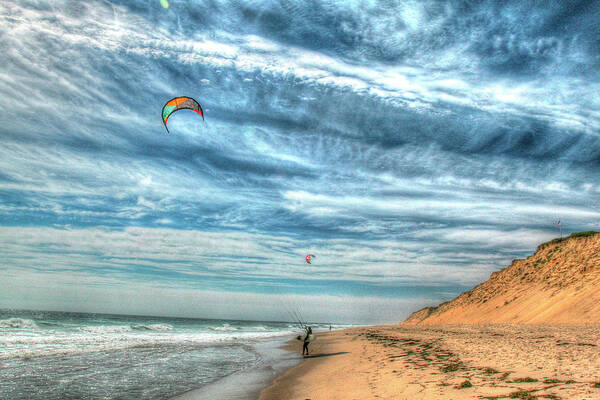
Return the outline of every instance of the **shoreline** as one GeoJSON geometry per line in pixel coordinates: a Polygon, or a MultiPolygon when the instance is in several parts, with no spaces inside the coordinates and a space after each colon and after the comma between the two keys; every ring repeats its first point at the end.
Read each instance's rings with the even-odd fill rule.
{"type": "Polygon", "coordinates": [[[258,399],[260,392],[281,374],[298,364],[302,362],[302,357],[286,349],[287,343],[291,342],[291,338],[288,335],[257,340],[249,345],[260,357],[260,361],[256,364],[218,379],[199,388],[193,389],[169,398],[171,400],[227,399],[234,400],[258,399]]]}
{"type": "Polygon", "coordinates": [[[281,374],[260,392],[259,400],[374,399],[507,399],[511,398],[544,399],[600,399],[600,325],[576,326],[530,325],[440,325],[422,326],[389,325],[354,328],[318,333],[310,357],[281,374]]]}

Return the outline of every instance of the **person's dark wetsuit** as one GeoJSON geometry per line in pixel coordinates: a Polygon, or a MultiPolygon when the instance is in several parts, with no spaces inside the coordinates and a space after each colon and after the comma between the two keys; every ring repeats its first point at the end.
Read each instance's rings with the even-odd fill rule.
{"type": "Polygon", "coordinates": [[[312,337],[312,330],[309,326],[306,332],[306,335],[304,339],[303,347],[303,351],[302,355],[304,355],[306,351],[306,355],[309,355],[308,346],[312,337]]]}

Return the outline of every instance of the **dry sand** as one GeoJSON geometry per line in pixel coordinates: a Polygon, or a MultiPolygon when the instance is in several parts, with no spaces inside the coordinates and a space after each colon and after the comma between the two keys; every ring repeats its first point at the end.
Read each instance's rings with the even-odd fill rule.
{"type": "MultiPolygon", "coordinates": [[[[450,325],[416,326],[400,325],[358,328],[334,332],[320,333],[316,342],[311,345],[311,356],[300,365],[290,370],[261,392],[260,400],[403,399],[506,399],[510,398],[529,399],[538,398],[561,399],[600,399],[600,325],[571,327],[564,326],[516,325],[450,325]]],[[[300,354],[301,342],[290,343],[300,354]]]]}

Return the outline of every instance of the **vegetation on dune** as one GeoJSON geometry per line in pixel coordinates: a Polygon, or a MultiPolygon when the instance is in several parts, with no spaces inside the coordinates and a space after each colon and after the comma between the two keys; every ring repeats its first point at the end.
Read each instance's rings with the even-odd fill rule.
{"type": "Polygon", "coordinates": [[[500,380],[504,380],[508,378],[507,377],[513,372],[505,372],[500,378],[500,380]]]}
{"type": "Polygon", "coordinates": [[[458,370],[463,368],[463,367],[462,363],[458,362],[459,363],[454,363],[448,364],[441,368],[441,371],[445,373],[453,372],[458,371],[458,370]]]}
{"type": "Polygon", "coordinates": [[[574,238],[586,237],[590,237],[600,233],[600,232],[594,231],[584,231],[586,232],[581,232],[573,233],[566,237],[560,238],[556,238],[544,243],[540,244],[537,249],[539,252],[539,250],[544,248],[549,245],[553,244],[557,244],[569,239],[574,238]]]}
{"type": "Polygon", "coordinates": [[[470,381],[466,380],[460,384],[457,388],[458,389],[460,389],[469,388],[473,386],[470,381]]]}
{"type": "Polygon", "coordinates": [[[526,377],[524,378],[518,378],[514,380],[513,381],[513,382],[518,383],[525,383],[534,382],[538,382],[538,380],[530,377],[526,377]]]}
{"type": "Polygon", "coordinates": [[[561,383],[561,381],[557,379],[547,379],[543,381],[544,383],[549,384],[561,383]]]}
{"type": "Polygon", "coordinates": [[[536,396],[532,395],[530,391],[516,391],[518,392],[513,392],[509,394],[509,398],[514,399],[526,399],[524,400],[536,399],[536,396]]]}
{"type": "Polygon", "coordinates": [[[489,368],[489,367],[484,369],[484,373],[492,375],[490,374],[497,374],[500,372],[492,368],[489,368]]]}

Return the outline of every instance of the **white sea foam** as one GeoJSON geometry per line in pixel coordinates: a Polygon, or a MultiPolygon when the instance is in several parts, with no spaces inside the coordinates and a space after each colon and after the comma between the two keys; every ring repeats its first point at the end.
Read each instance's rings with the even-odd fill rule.
{"type": "Polygon", "coordinates": [[[132,328],[135,329],[139,330],[160,331],[169,331],[173,330],[173,326],[168,324],[151,324],[147,325],[133,325],[132,328]]]}
{"type": "MultiPolygon", "coordinates": [[[[8,315],[0,320],[0,359],[5,360],[45,356],[70,355],[98,352],[109,352],[146,347],[160,348],[185,347],[210,347],[240,343],[250,343],[265,338],[286,335],[297,335],[301,330],[297,324],[287,323],[204,320],[190,320],[144,317],[74,315],[57,313],[34,314],[33,316],[8,315]]],[[[312,324],[313,330],[328,329],[322,324],[312,324]]]]}
{"type": "Polygon", "coordinates": [[[230,332],[237,331],[241,329],[241,327],[233,327],[229,324],[227,323],[225,323],[220,326],[216,327],[209,327],[210,330],[224,332],[230,332]]]}
{"type": "Polygon", "coordinates": [[[133,329],[127,325],[103,326],[85,326],[69,332],[63,331],[29,331],[13,332],[13,334],[0,336],[0,359],[23,358],[56,355],[63,355],[94,352],[99,351],[112,351],[137,347],[169,345],[215,345],[249,341],[276,336],[290,334],[292,331],[245,331],[233,330],[185,332],[174,332],[172,326],[166,325],[153,325],[147,325],[150,329],[133,329]]]}
{"type": "Polygon", "coordinates": [[[127,325],[115,325],[113,326],[85,326],[77,328],[80,331],[100,334],[105,333],[124,332],[128,332],[132,331],[131,326],[127,325]]]}
{"type": "Polygon", "coordinates": [[[38,327],[35,322],[31,320],[27,319],[15,318],[10,318],[8,319],[0,320],[0,329],[34,329],[38,327]]]}

